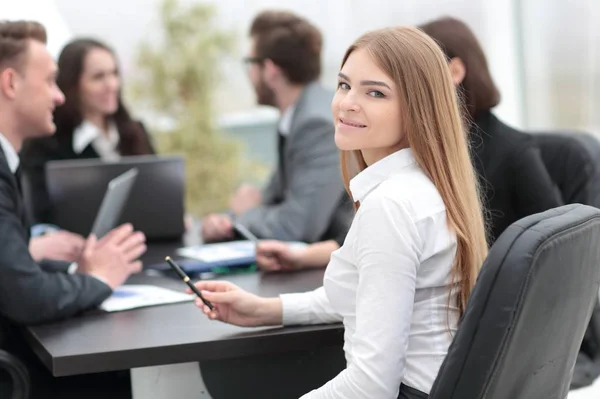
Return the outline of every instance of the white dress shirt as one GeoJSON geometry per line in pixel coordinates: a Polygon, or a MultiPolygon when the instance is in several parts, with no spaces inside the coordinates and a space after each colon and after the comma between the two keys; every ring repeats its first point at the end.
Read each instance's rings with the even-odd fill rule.
{"type": "Polygon", "coordinates": [[[6,138],[1,132],[0,135],[0,145],[3,151],[7,161],[10,171],[14,174],[17,170],[20,163],[20,160],[18,155],[12,144],[6,138]]]}
{"type": "Polygon", "coordinates": [[[278,131],[282,136],[286,137],[290,134],[292,122],[296,107],[296,103],[295,103],[287,107],[282,115],[278,124],[278,131]]]}
{"type": "Polygon", "coordinates": [[[108,126],[108,134],[104,134],[99,127],[98,127],[85,119],[74,131],[73,136],[73,149],[76,154],[81,154],[90,143],[102,161],[109,161],[119,160],[120,155],[117,149],[119,142],[119,135],[116,126],[113,122],[110,122],[108,126]]]}
{"type": "Polygon", "coordinates": [[[314,324],[344,321],[344,348],[347,365],[346,369],[322,387],[305,394],[302,399],[330,398],[351,399],[357,398],[396,399],[401,382],[425,393],[429,393],[456,330],[458,315],[453,296],[448,309],[448,301],[451,288],[450,275],[456,252],[456,235],[448,228],[445,206],[438,190],[417,164],[410,149],[403,149],[371,165],[351,180],[350,190],[355,201],[361,202],[343,246],[333,253],[324,277],[324,286],[312,292],[281,295],[284,324],[314,324]]]}

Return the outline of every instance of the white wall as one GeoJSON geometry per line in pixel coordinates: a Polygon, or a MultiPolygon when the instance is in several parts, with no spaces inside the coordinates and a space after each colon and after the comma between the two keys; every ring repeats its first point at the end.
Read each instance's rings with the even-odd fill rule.
{"type": "MultiPolygon", "coordinates": [[[[523,0],[517,1],[473,0],[205,0],[218,6],[221,27],[236,33],[239,40],[235,59],[223,66],[223,87],[217,94],[217,108],[222,115],[251,110],[255,116],[254,95],[240,61],[247,48],[246,32],[253,16],[264,8],[282,8],[292,10],[312,20],[324,32],[323,82],[332,87],[342,54],[349,43],[365,31],[381,27],[400,24],[418,24],[443,15],[451,15],[465,20],[474,30],[486,51],[493,76],[502,93],[502,101],[496,111],[501,118],[514,126],[540,129],[577,128],[600,131],[600,26],[600,2],[596,0],[523,0]]],[[[120,57],[126,80],[135,73],[134,60],[137,46],[141,40],[155,40],[160,37],[157,11],[161,0],[113,0],[93,1],[71,0],[0,0],[0,16],[8,19],[27,18],[41,20],[49,29],[49,46],[54,55],[72,35],[91,35],[106,41],[115,48],[120,57]]],[[[179,0],[183,3],[199,2],[203,0],[179,0]]]]}
{"type": "Polygon", "coordinates": [[[46,28],[48,35],[48,47],[51,53],[56,57],[66,42],[70,39],[71,35],[67,25],[64,20],[57,7],[54,0],[0,0],[0,19],[16,20],[25,19],[36,20],[42,23],[46,28]]]}
{"type": "MultiPolygon", "coordinates": [[[[488,54],[493,74],[503,92],[503,103],[499,109],[500,115],[509,122],[519,125],[521,121],[516,67],[512,58],[507,56],[514,40],[509,31],[513,26],[506,19],[512,17],[509,1],[477,0],[252,0],[213,0],[218,8],[223,28],[235,31],[239,37],[238,58],[242,58],[247,47],[246,33],[252,17],[261,10],[267,8],[282,8],[292,10],[312,20],[324,33],[325,41],[323,62],[324,72],[322,82],[333,87],[339,62],[346,47],[363,32],[382,27],[401,24],[417,24],[442,15],[452,15],[463,19],[469,23],[480,38],[488,54]]],[[[75,35],[92,35],[102,38],[114,47],[119,54],[126,77],[132,73],[136,46],[142,39],[152,40],[158,37],[157,13],[160,0],[108,0],[90,2],[78,0],[56,0],[57,5],[68,26],[75,35]]],[[[225,85],[219,96],[219,109],[224,113],[236,112],[254,108],[254,96],[241,64],[237,60],[223,67],[225,85]]],[[[201,0],[179,0],[184,4],[201,0]]]]}

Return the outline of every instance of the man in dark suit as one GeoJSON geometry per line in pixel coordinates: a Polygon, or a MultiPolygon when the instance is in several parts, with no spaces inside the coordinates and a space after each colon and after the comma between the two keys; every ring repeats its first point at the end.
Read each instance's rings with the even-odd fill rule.
{"type": "MultiPolygon", "coordinates": [[[[334,141],[334,129],[331,105],[333,93],[317,83],[320,73],[320,61],[322,38],[318,29],[305,19],[288,12],[267,11],[260,14],[254,19],[250,29],[252,43],[250,53],[246,59],[249,77],[254,87],[259,104],[275,107],[282,113],[278,128],[278,164],[267,187],[261,192],[256,187],[242,186],[231,200],[231,209],[237,222],[245,226],[260,238],[303,241],[311,243],[326,240],[342,241],[350,224],[353,212],[352,205],[345,192],[339,169],[339,154],[334,141]]],[[[233,238],[232,216],[223,214],[214,214],[205,218],[202,224],[203,238],[208,241],[213,241],[233,238]]]]}
{"type": "MultiPolygon", "coordinates": [[[[45,46],[46,34],[44,27],[36,22],[18,21],[14,22],[0,22],[0,347],[25,361],[33,380],[33,397],[48,397],[50,390],[55,395],[65,395],[72,388],[89,384],[88,389],[95,389],[107,383],[93,385],[93,377],[80,384],[70,379],[54,379],[31,352],[22,339],[18,326],[53,321],[73,316],[85,310],[96,307],[112,294],[112,290],[124,282],[130,274],[141,270],[141,264],[137,259],[145,252],[144,234],[134,232],[130,225],[120,226],[98,241],[92,235],[86,242],[79,261],[60,271],[47,271],[33,260],[28,249],[29,229],[21,194],[18,153],[25,139],[54,133],[53,109],[65,100],[55,81],[57,68],[45,46]]],[[[0,397],[9,397],[10,384],[0,379],[0,397]]]]}

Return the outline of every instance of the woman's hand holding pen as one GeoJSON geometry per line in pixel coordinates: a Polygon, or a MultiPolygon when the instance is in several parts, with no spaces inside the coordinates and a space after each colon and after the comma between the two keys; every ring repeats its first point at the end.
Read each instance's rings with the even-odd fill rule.
{"type": "MultiPolygon", "coordinates": [[[[194,284],[206,299],[213,304],[214,308],[212,311],[198,298],[196,298],[196,306],[200,308],[212,320],[219,320],[230,324],[247,327],[274,325],[282,325],[282,307],[280,298],[263,298],[247,292],[232,283],[225,281],[200,281],[194,284]]],[[[188,288],[188,294],[193,292],[188,288]]]]}

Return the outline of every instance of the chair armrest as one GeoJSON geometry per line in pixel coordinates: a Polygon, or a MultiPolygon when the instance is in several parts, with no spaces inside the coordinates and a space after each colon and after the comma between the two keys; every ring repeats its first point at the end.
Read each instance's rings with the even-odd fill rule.
{"type": "Polygon", "coordinates": [[[17,358],[11,354],[3,350],[0,350],[0,368],[5,369],[11,377],[13,384],[13,393],[10,399],[28,399],[30,395],[30,389],[31,389],[29,373],[25,365],[17,358]]]}

